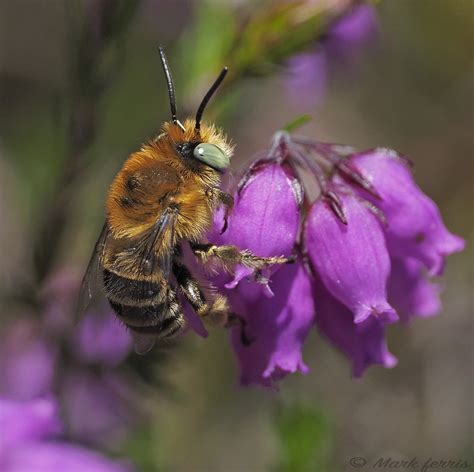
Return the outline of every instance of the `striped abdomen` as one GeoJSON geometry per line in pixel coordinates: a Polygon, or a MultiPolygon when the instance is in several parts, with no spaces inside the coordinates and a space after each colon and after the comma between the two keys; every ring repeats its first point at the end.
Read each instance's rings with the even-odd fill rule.
{"type": "Polygon", "coordinates": [[[152,334],[162,338],[169,338],[176,334],[184,325],[184,319],[181,306],[174,291],[165,279],[158,282],[131,279],[117,274],[104,268],[103,272],[104,284],[106,295],[112,307],[117,315],[125,325],[135,332],[146,334],[152,334]]]}

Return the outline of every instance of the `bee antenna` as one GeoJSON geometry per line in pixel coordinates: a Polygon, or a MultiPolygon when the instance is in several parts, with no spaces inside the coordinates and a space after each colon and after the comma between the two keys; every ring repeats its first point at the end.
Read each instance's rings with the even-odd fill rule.
{"type": "Polygon", "coordinates": [[[172,119],[173,123],[179,125],[182,129],[183,127],[177,118],[177,114],[175,94],[174,84],[168,62],[164,50],[160,45],[159,50],[160,57],[165,75],[167,83],[171,114],[172,119]]]}
{"type": "Polygon", "coordinates": [[[208,91],[204,97],[196,113],[195,126],[196,131],[200,131],[200,126],[203,113],[208,103],[212,96],[220,85],[224,79],[228,71],[228,67],[224,67],[217,78],[208,91]]]}

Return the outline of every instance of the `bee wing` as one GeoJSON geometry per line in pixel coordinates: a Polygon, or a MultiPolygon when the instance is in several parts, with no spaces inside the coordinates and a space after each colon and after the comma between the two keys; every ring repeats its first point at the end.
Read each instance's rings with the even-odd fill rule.
{"type": "Polygon", "coordinates": [[[132,335],[134,343],[134,350],[136,354],[140,355],[144,355],[151,351],[156,344],[157,336],[150,335],[146,335],[132,332],[132,335]]]}
{"type": "Polygon", "coordinates": [[[174,253],[174,238],[177,213],[170,209],[164,211],[148,234],[143,238],[137,246],[136,250],[139,256],[139,273],[147,276],[156,273],[159,269],[165,279],[169,281],[174,253]]]}
{"type": "Polygon", "coordinates": [[[76,311],[76,322],[82,313],[84,313],[98,293],[102,291],[103,287],[102,266],[103,255],[109,233],[107,223],[104,224],[99,237],[95,245],[83,279],[81,284],[76,311]]]}
{"type": "MultiPolygon", "coordinates": [[[[139,256],[139,272],[144,275],[150,275],[155,273],[160,269],[164,278],[169,282],[174,254],[174,245],[175,227],[177,219],[177,213],[172,209],[168,209],[163,212],[152,229],[141,241],[137,248],[139,256]]],[[[134,340],[134,348],[136,353],[140,355],[146,354],[155,346],[157,339],[157,335],[148,335],[136,333],[132,333],[134,340]]],[[[166,312],[168,300],[162,305],[162,310],[166,312]]]]}

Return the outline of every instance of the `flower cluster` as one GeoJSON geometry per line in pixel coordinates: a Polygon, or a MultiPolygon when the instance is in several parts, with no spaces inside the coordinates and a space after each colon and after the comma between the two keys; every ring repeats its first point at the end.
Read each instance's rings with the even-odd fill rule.
{"type": "Polygon", "coordinates": [[[81,280],[69,271],[61,271],[54,275],[45,285],[40,296],[42,308],[39,313],[23,313],[15,316],[15,320],[6,327],[0,339],[0,394],[5,398],[25,402],[48,396],[55,395],[61,403],[61,411],[65,420],[67,436],[76,440],[103,447],[112,447],[124,439],[132,422],[132,408],[128,383],[121,364],[131,350],[132,342],[130,334],[114,317],[110,308],[105,308],[99,313],[86,312],[77,325],[74,324],[74,305],[81,280]]]}
{"type": "Polygon", "coordinates": [[[423,193],[413,180],[408,161],[390,149],[374,149],[359,154],[350,147],[319,142],[279,132],[266,156],[254,162],[243,177],[235,194],[235,205],[225,232],[221,235],[222,214],[218,214],[215,229],[208,238],[216,244],[235,244],[262,256],[295,256],[296,262],[253,274],[246,268],[238,267],[233,276],[220,277],[214,282],[228,295],[233,311],[245,319],[245,335],[251,342],[244,342],[240,328],[233,328],[232,342],[241,367],[241,380],[244,384],[257,383],[269,386],[290,372],[307,371],[302,355],[303,342],[313,325],[351,360],[353,375],[359,377],[371,364],[394,367],[398,360],[386,349],[385,330],[387,325],[399,321],[406,322],[413,316],[431,316],[440,309],[439,290],[427,277],[441,275],[447,256],[463,249],[464,242],[445,228],[436,204],[423,193]]]}
{"type": "Polygon", "coordinates": [[[333,23],[328,29],[323,39],[318,42],[318,46],[315,50],[299,54],[291,58],[288,63],[290,75],[287,85],[289,94],[294,101],[304,106],[313,106],[320,102],[326,93],[328,70],[335,66],[349,66],[354,63],[361,50],[375,35],[377,31],[377,15],[374,6],[367,4],[360,4],[351,9],[333,23]]]}
{"type": "Polygon", "coordinates": [[[58,406],[52,398],[41,398],[25,402],[11,400],[0,397],[0,429],[1,433],[0,454],[0,469],[5,472],[39,471],[100,472],[129,472],[133,470],[130,465],[110,460],[93,451],[69,443],[59,439],[62,432],[62,427],[58,413],[58,406]]]}

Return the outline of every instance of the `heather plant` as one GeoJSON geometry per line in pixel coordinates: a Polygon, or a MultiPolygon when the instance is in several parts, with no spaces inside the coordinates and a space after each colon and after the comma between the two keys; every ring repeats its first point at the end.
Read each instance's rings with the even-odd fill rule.
{"type": "MultiPolygon", "coordinates": [[[[221,245],[235,245],[262,257],[285,256],[292,262],[256,271],[240,265],[231,271],[216,265],[199,274],[211,288],[225,294],[239,322],[227,327],[228,344],[219,347],[232,352],[239,370],[216,380],[222,391],[238,377],[240,385],[261,387],[267,403],[295,372],[307,374],[319,362],[309,354],[316,330],[348,360],[353,377],[362,377],[370,366],[396,367],[399,350],[388,346],[387,333],[396,323],[405,325],[441,312],[441,280],[448,256],[464,250],[464,240],[447,229],[436,204],[415,181],[417,154],[403,155],[389,142],[375,142],[370,150],[359,151],[351,144],[335,144],[301,131],[313,113],[322,107],[332,80],[358,80],[359,57],[376,45],[380,29],[376,2],[343,1],[185,2],[177,6],[165,1],[101,0],[93,2],[70,2],[64,11],[67,55],[64,84],[55,91],[52,127],[38,153],[31,150],[27,139],[19,139],[19,155],[27,156],[12,164],[24,180],[25,207],[31,227],[23,243],[26,262],[2,286],[2,328],[0,339],[0,469],[7,471],[121,471],[173,469],[161,456],[168,432],[163,419],[170,404],[192,404],[193,392],[178,393],[171,370],[195,361],[186,344],[196,332],[215,363],[212,343],[225,329],[208,328],[188,309],[188,330],[174,343],[141,356],[134,352],[133,339],[105,301],[87,309],[80,319],[75,318],[81,271],[103,211],[104,165],[117,170],[125,155],[158,130],[167,112],[166,95],[160,91],[157,40],[167,46],[184,113],[194,109],[208,81],[225,64],[230,72],[213,106],[215,121],[229,132],[244,125],[253,105],[252,84],[276,82],[281,96],[259,111],[258,144],[236,140],[236,165],[224,184],[235,200],[232,212],[218,211],[207,241],[221,245]],[[288,124],[274,119],[285,106],[294,107],[294,120],[288,124]],[[135,44],[148,48],[142,58],[135,44]]],[[[279,451],[270,467],[279,470],[331,470],[330,456],[334,441],[330,415],[314,404],[279,401],[272,424],[279,451]]],[[[218,377],[219,368],[201,367],[204,384],[218,377]]]]}

